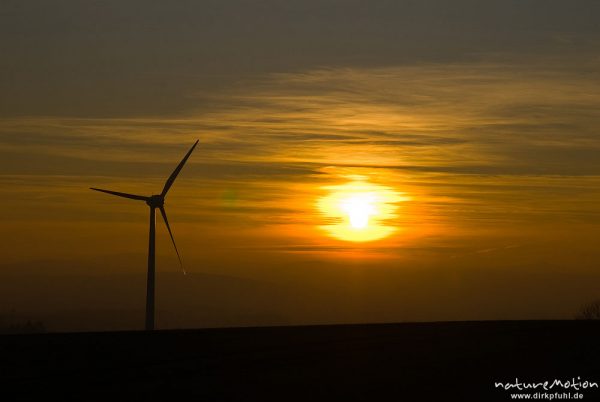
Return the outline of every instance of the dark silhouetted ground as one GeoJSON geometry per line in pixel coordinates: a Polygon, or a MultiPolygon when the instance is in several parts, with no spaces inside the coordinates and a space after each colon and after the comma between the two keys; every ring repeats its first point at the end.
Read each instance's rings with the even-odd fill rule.
{"type": "MultiPolygon", "coordinates": [[[[57,396],[59,400],[129,400],[244,401],[334,400],[439,401],[449,400],[472,401],[511,400],[509,392],[494,388],[494,381],[513,382],[517,376],[522,382],[532,382],[577,379],[600,382],[600,321],[491,321],[487,322],[457,322],[220,329],[156,331],[151,333],[125,332],[8,335],[0,336],[2,390],[4,395],[16,395],[23,399],[57,396]]],[[[580,390],[586,400],[600,400],[600,391],[596,389],[580,390]]]]}

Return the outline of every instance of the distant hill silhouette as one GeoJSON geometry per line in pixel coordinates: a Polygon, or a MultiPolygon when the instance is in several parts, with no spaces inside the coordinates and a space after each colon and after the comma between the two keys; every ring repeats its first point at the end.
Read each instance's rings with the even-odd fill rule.
{"type": "MultiPolygon", "coordinates": [[[[256,265],[241,258],[235,267],[220,274],[219,260],[209,258],[205,261],[190,261],[188,275],[182,275],[175,255],[158,262],[166,271],[157,271],[157,327],[162,329],[274,325],[287,325],[499,319],[572,319],[584,301],[595,299],[600,272],[577,273],[536,270],[442,270],[406,270],[402,268],[369,270],[347,264],[338,266],[304,265],[256,265]]],[[[145,284],[145,256],[141,254],[107,256],[98,260],[66,261],[38,261],[0,265],[0,314],[13,309],[34,320],[42,321],[48,331],[138,330],[143,323],[145,284]]]]}
{"type": "MultiPolygon", "coordinates": [[[[18,274],[0,283],[0,294],[4,305],[16,305],[20,310],[28,312],[25,316],[34,316],[45,323],[45,330],[53,331],[135,330],[143,326],[144,311],[145,272],[138,274],[113,273],[109,275],[63,274],[39,273],[34,279],[18,274]]],[[[158,272],[160,283],[157,287],[157,328],[222,327],[268,325],[285,325],[289,323],[287,317],[273,307],[275,300],[282,300],[282,292],[267,283],[229,276],[198,273],[170,273],[158,272]]]]}

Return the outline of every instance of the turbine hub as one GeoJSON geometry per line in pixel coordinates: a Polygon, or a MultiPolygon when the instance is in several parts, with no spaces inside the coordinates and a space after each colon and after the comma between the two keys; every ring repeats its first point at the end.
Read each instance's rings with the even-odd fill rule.
{"type": "Polygon", "coordinates": [[[164,197],[161,195],[152,195],[146,202],[149,206],[155,208],[159,208],[163,206],[164,204],[164,197]]]}

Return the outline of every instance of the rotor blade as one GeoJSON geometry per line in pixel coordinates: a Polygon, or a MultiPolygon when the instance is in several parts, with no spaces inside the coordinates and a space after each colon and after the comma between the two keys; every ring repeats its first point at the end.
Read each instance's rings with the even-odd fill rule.
{"type": "Polygon", "coordinates": [[[181,170],[189,157],[198,143],[199,141],[198,139],[187,153],[179,164],[167,180],[161,194],[164,197],[167,193],[181,170]]]}
{"type": "Polygon", "coordinates": [[[126,198],[137,200],[141,200],[146,201],[149,197],[131,194],[119,192],[95,188],[89,188],[92,190],[101,192],[126,198]]]}
{"type": "Polygon", "coordinates": [[[182,269],[184,274],[186,274],[185,268],[184,268],[182,260],[177,248],[168,220],[164,207],[159,207],[161,213],[164,221],[168,230],[169,234],[173,244],[179,260],[182,269]]]}

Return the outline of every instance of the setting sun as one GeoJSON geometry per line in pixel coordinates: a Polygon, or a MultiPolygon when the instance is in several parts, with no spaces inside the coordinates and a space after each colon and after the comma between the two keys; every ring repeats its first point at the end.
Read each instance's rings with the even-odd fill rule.
{"type": "Polygon", "coordinates": [[[396,217],[397,203],[408,199],[406,197],[388,187],[372,184],[360,178],[342,185],[324,187],[330,193],[319,199],[317,205],[328,224],[321,226],[330,236],[342,240],[356,242],[364,242],[377,240],[387,237],[397,230],[390,220],[396,217]]]}
{"type": "Polygon", "coordinates": [[[343,200],[340,204],[340,208],[347,213],[350,224],[353,228],[362,229],[368,225],[370,215],[375,215],[377,211],[374,205],[377,199],[374,194],[366,193],[360,194],[353,195],[348,198],[343,200]]]}

